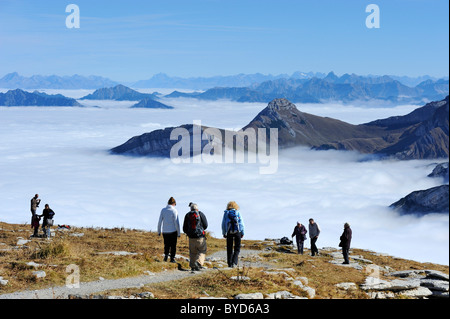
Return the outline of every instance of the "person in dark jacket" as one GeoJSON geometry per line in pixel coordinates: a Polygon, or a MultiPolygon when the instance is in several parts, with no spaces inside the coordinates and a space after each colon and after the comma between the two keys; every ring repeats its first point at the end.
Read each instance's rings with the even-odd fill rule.
{"type": "Polygon", "coordinates": [[[35,229],[34,230],[32,237],[38,237],[38,232],[40,219],[39,215],[37,215],[36,211],[39,206],[41,199],[39,199],[39,195],[38,194],[34,194],[36,195],[31,199],[31,208],[30,208],[32,216],[31,221],[31,228],[35,229]]]}
{"type": "Polygon", "coordinates": [[[292,237],[296,236],[296,240],[298,251],[298,253],[303,255],[304,243],[305,238],[306,240],[306,234],[307,232],[306,227],[299,222],[298,221],[291,236],[292,237]]]}
{"type": "Polygon", "coordinates": [[[309,236],[311,240],[311,256],[315,256],[315,255],[319,256],[319,252],[316,243],[319,237],[321,230],[319,226],[314,220],[315,219],[311,218],[309,220],[308,230],[309,228],[309,236]]]}
{"type": "Polygon", "coordinates": [[[351,243],[352,235],[352,231],[349,224],[345,222],[344,226],[344,230],[343,233],[340,238],[340,242],[339,246],[342,247],[342,251],[344,259],[343,265],[344,264],[349,264],[349,251],[351,243]]]}
{"type": "Polygon", "coordinates": [[[199,211],[198,205],[194,203],[189,203],[190,210],[185,216],[183,227],[183,232],[186,233],[189,239],[190,266],[192,271],[198,271],[205,268],[203,266],[205,259],[207,248],[206,237],[205,231],[208,227],[208,222],[206,217],[203,212],[199,211]]]}
{"type": "Polygon", "coordinates": [[[49,204],[45,204],[45,207],[43,211],[42,215],[39,216],[43,217],[43,220],[42,228],[44,235],[48,238],[50,238],[50,231],[51,225],[54,223],[50,223],[49,220],[53,220],[53,218],[55,214],[53,210],[51,208],[50,210],[49,204]]]}

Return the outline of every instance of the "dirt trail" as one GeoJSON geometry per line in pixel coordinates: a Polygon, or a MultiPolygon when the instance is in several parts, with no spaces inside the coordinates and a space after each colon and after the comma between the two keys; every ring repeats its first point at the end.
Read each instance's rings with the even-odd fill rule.
{"type": "MultiPolygon", "coordinates": [[[[30,290],[0,295],[0,299],[66,299],[70,294],[84,295],[88,295],[115,289],[141,287],[148,284],[177,280],[189,277],[201,275],[204,271],[197,272],[173,270],[156,273],[153,275],[144,275],[136,277],[106,280],[101,280],[89,282],[81,282],[79,288],[69,288],[65,286],[54,287],[38,290],[30,290]]],[[[245,258],[257,255],[262,251],[250,250],[241,250],[240,257],[245,258]]],[[[240,263],[245,266],[260,267],[270,267],[268,265],[257,262],[252,262],[246,261],[240,263]]],[[[217,259],[226,260],[226,251],[221,251],[208,256],[208,257],[217,259]]],[[[211,268],[206,271],[214,270],[211,268]]]]}

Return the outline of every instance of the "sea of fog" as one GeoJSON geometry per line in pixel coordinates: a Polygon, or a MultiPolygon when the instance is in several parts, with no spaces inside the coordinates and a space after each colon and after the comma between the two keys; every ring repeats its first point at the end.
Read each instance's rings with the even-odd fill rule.
{"type": "MultiPolygon", "coordinates": [[[[353,231],[353,247],[372,250],[419,261],[449,265],[449,215],[429,215],[419,218],[411,216],[400,216],[386,207],[414,190],[424,189],[439,185],[442,181],[427,177],[438,160],[392,161],[364,161],[364,156],[352,152],[316,151],[300,148],[280,151],[278,161],[278,169],[275,174],[261,175],[258,163],[224,164],[191,163],[175,164],[170,159],[138,158],[110,155],[109,149],[125,142],[131,137],[157,129],[200,121],[205,125],[231,129],[241,128],[254,118],[266,105],[262,103],[241,103],[226,101],[200,101],[193,99],[166,99],[164,103],[174,106],[174,110],[140,109],[128,109],[135,102],[99,101],[79,101],[88,106],[84,108],[34,107],[0,107],[0,220],[12,223],[30,223],[30,199],[37,192],[42,199],[42,205],[47,202],[56,213],[55,223],[76,226],[125,227],[156,231],[160,210],[171,196],[176,198],[181,222],[190,202],[196,202],[208,218],[210,231],[217,237],[221,236],[221,219],[227,202],[233,200],[240,205],[245,224],[245,238],[256,239],[290,237],[297,221],[307,224],[309,218],[314,218],[322,230],[318,243],[319,248],[327,246],[337,247],[345,222],[351,223],[353,231]]],[[[334,105],[296,104],[301,111],[332,117],[356,124],[390,116],[408,114],[415,106],[407,105],[394,108],[365,108],[352,106],[334,105]]],[[[93,91],[51,91],[46,93],[60,93],[78,98],[93,91]]]]}

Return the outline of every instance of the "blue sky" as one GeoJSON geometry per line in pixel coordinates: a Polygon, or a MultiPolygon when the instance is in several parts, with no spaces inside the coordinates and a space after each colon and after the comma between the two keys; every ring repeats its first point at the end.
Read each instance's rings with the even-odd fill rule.
{"type": "Polygon", "coordinates": [[[43,74],[72,75],[100,75],[119,81],[134,81],[148,78],[159,72],[181,77],[224,75],[247,73],[279,74],[303,71],[368,74],[387,74],[417,76],[426,74],[438,77],[448,76],[449,62],[449,0],[322,0],[314,1],[276,0],[149,0],[106,1],[62,0],[35,1],[15,0],[0,0],[0,76],[16,71],[23,75],[43,74]],[[380,29],[368,29],[365,24],[367,15],[365,7],[372,2],[380,7],[380,29]],[[67,29],[65,22],[67,15],[65,8],[72,2],[80,8],[80,29],[67,29]]]}

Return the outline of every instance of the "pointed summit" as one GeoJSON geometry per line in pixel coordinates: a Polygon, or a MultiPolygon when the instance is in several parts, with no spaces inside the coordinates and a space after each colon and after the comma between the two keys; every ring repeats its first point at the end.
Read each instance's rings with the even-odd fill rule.
{"type": "Polygon", "coordinates": [[[288,100],[284,98],[279,98],[281,99],[275,99],[271,101],[268,105],[268,109],[275,111],[288,110],[297,110],[297,109],[296,105],[292,103],[288,100]]]}

